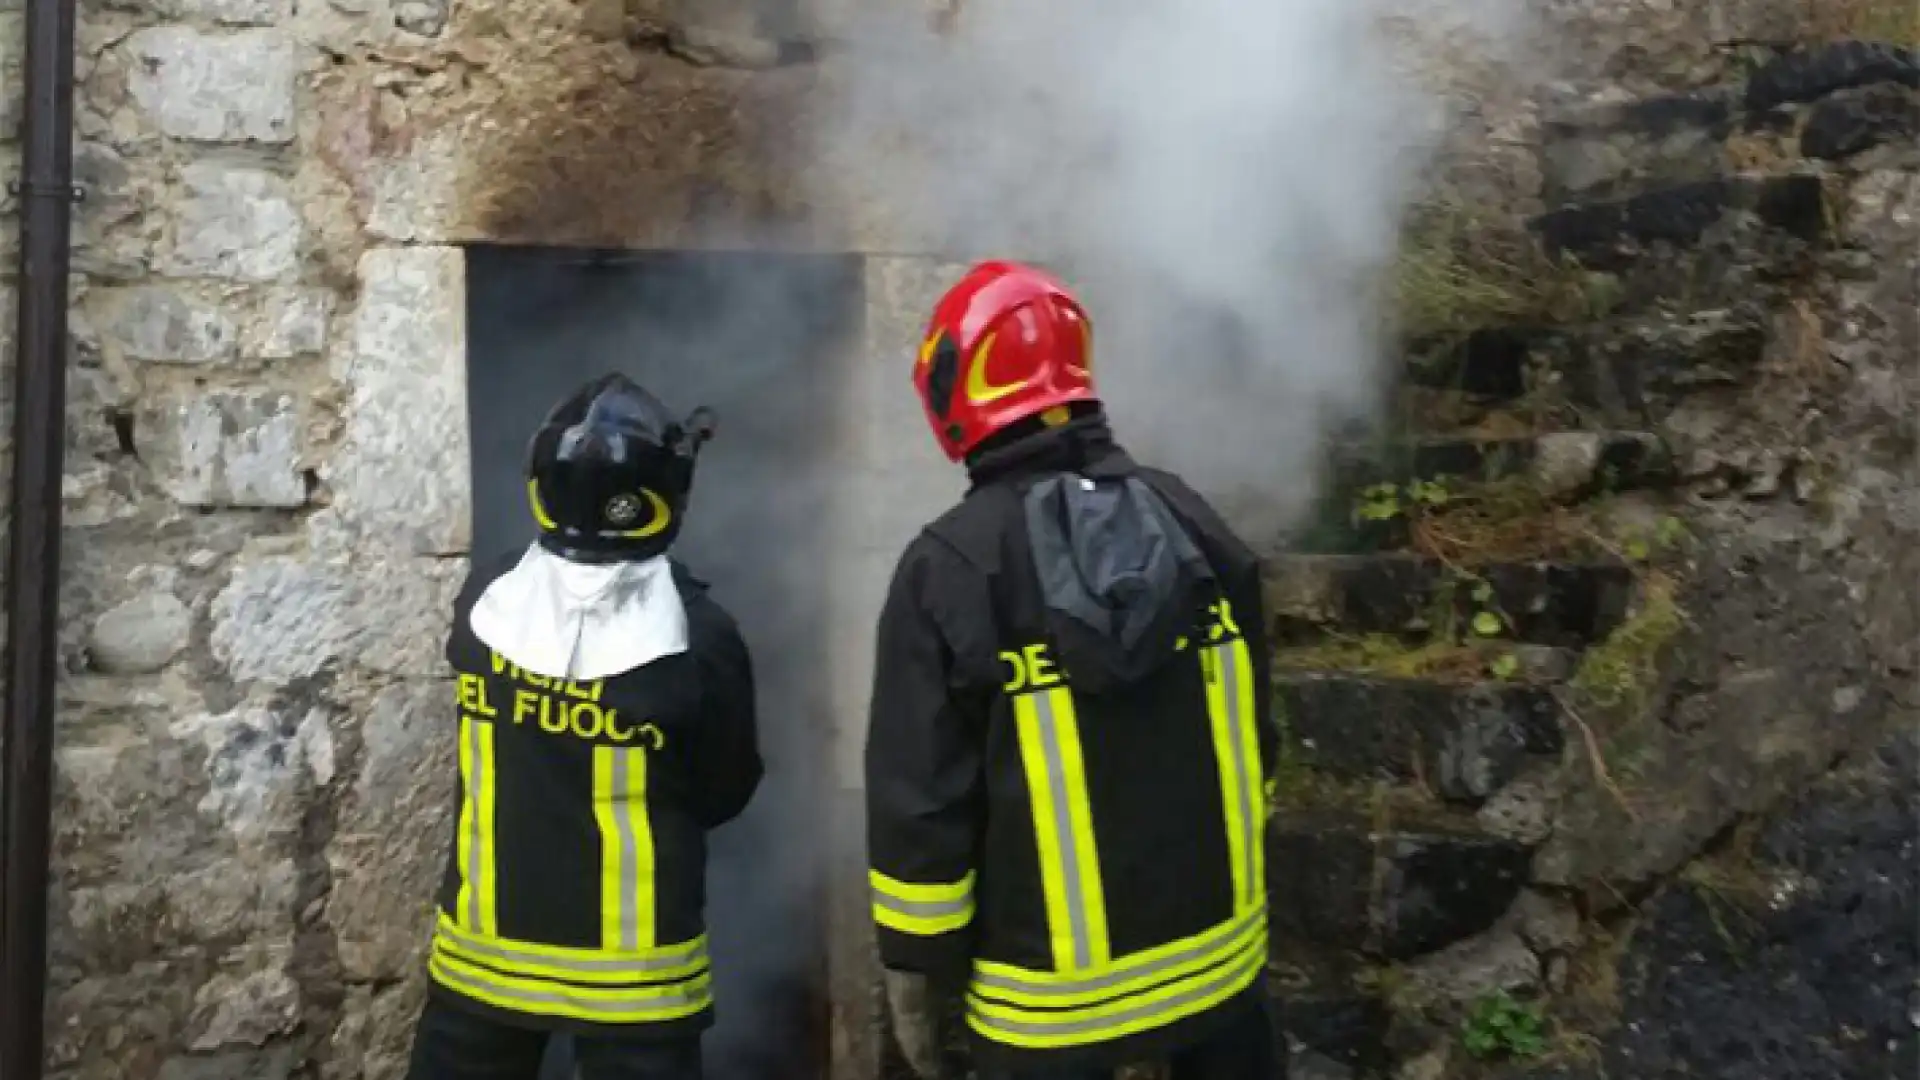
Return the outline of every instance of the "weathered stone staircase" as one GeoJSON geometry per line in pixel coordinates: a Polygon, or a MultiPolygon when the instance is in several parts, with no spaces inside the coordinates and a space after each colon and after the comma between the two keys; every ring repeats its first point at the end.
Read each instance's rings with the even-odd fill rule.
{"type": "Polygon", "coordinates": [[[1676,620],[1661,566],[1691,542],[1679,495],[1768,494],[1794,481],[1792,446],[1728,461],[1683,445],[1667,422],[1690,400],[1739,393],[1778,350],[1781,320],[1820,267],[1832,224],[1830,163],[1869,154],[1913,156],[1920,64],[1902,49],[1854,43],[1777,56],[1738,85],[1562,115],[1550,122],[1542,165],[1552,209],[1528,224],[1547,254],[1607,280],[1612,298],[1603,316],[1577,325],[1493,325],[1412,347],[1386,440],[1333,448],[1322,514],[1271,561],[1267,590],[1276,643],[1276,703],[1284,736],[1271,841],[1274,953],[1270,979],[1300,1078],[1479,1075],[1439,1044],[1457,1040],[1476,1005],[1509,993],[1525,998],[1564,989],[1581,919],[1570,895],[1536,879],[1534,852],[1557,826],[1550,787],[1533,779],[1555,768],[1607,768],[1583,708],[1627,702],[1676,620]]]}

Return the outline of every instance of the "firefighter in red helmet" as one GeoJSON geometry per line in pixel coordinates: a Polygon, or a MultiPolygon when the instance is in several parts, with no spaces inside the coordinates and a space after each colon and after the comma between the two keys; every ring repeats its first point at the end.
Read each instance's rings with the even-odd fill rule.
{"type": "Polygon", "coordinates": [[[1167,1059],[1180,1080],[1271,1080],[1282,1073],[1260,983],[1267,947],[1264,808],[1275,749],[1258,562],[1210,506],[1178,477],[1137,464],[1115,443],[1092,383],[1092,333],[1085,310],[1058,280],[1029,266],[995,261],[975,267],[938,303],[919,350],[913,378],[938,443],[973,481],[963,501],[919,533],[899,560],[880,619],[866,759],[872,908],[893,1000],[962,994],[979,1074],[1007,1078],[1103,1078],[1128,1062],[1167,1059]]]}

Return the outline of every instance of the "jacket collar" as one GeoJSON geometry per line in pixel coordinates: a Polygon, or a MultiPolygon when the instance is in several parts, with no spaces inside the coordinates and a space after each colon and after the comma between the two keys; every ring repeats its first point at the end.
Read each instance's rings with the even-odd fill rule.
{"type": "Polygon", "coordinates": [[[1096,414],[1076,419],[1060,427],[1037,432],[982,452],[969,459],[968,470],[974,490],[1004,481],[1016,480],[1042,473],[1093,470],[1101,472],[1126,471],[1131,467],[1131,459],[1115,442],[1105,416],[1096,414]]]}

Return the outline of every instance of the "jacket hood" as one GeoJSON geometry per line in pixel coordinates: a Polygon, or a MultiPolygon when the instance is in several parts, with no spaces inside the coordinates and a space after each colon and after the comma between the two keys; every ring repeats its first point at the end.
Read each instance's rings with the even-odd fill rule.
{"type": "Polygon", "coordinates": [[[1156,491],[1132,474],[1087,476],[1077,473],[1057,473],[1042,477],[1025,490],[1023,505],[1029,544],[1059,659],[1079,690],[1098,694],[1137,682],[1173,657],[1178,641],[1202,625],[1202,609],[1215,590],[1214,573],[1182,525],[1156,491]]]}

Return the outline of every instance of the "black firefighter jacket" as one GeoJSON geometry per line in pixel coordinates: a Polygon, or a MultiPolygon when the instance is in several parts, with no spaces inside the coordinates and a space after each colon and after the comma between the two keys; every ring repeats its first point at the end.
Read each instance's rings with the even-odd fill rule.
{"type": "Polygon", "coordinates": [[[750,657],[732,619],[680,565],[673,566],[687,614],[689,649],[603,681],[573,682],[523,671],[486,647],[470,630],[470,609],[488,585],[516,562],[518,553],[488,568],[477,567],[459,594],[446,655],[457,675],[459,787],[454,839],[441,889],[429,964],[432,991],[449,1002],[518,1026],[663,1038],[691,1034],[711,1024],[711,981],[704,923],[705,833],[740,814],[761,780],[750,657]]]}
{"type": "Polygon", "coordinates": [[[1098,426],[1043,433],[999,465],[979,464],[967,498],[914,539],[899,562],[880,621],[866,762],[872,902],[884,965],[966,984],[967,1017],[982,1056],[1005,1066],[1111,1064],[1193,1042],[1252,995],[1266,956],[1265,799],[1275,748],[1257,561],[1209,506],[1179,478],[1134,464],[1098,426]]]}

